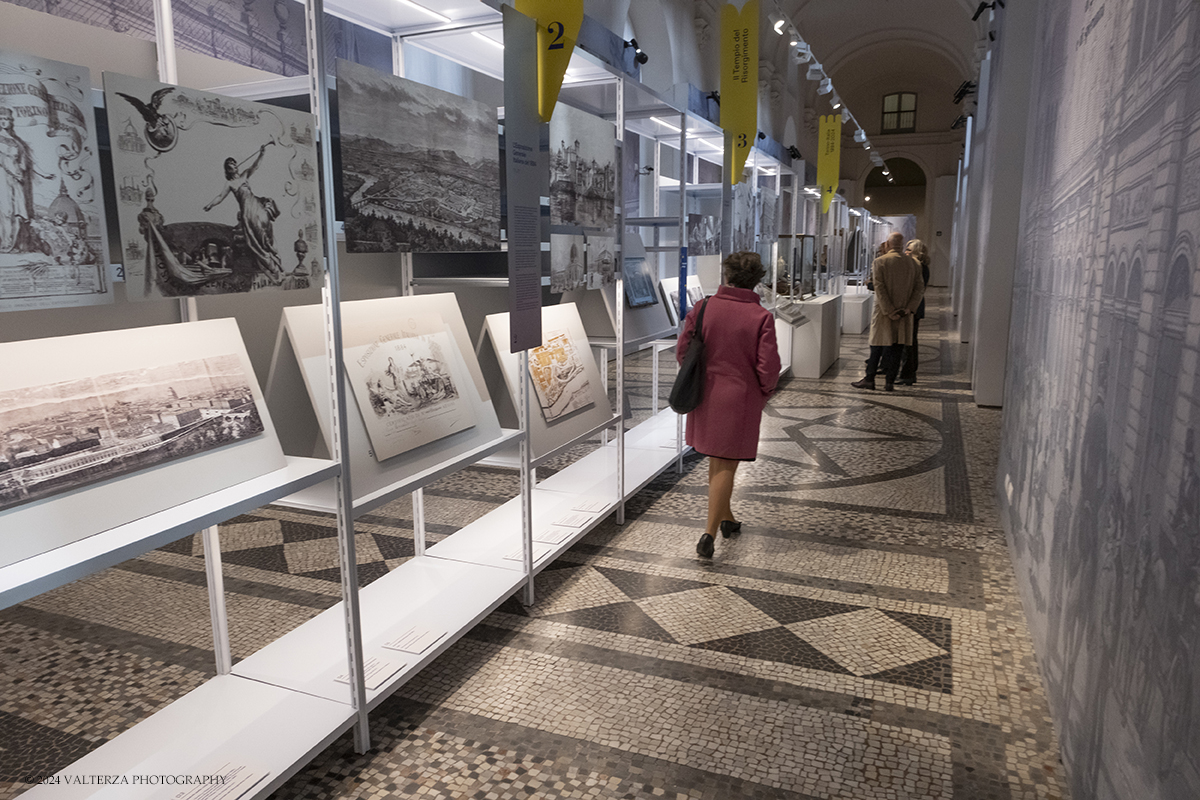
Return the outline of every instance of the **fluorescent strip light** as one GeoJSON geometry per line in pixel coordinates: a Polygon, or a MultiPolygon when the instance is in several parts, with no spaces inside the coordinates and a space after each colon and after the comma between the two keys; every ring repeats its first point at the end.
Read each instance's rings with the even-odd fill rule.
{"type": "Polygon", "coordinates": [[[658,117],[650,117],[651,120],[667,127],[673,131],[677,133],[681,132],[681,128],[670,123],[665,121],[658,117]]]}
{"type": "Polygon", "coordinates": [[[409,0],[396,0],[401,4],[431,16],[445,23],[452,23],[453,21],[448,17],[430,9],[409,0]]]}
{"type": "Polygon", "coordinates": [[[473,31],[472,35],[500,49],[504,49],[504,44],[493,39],[485,35],[478,31],[473,31]]]}

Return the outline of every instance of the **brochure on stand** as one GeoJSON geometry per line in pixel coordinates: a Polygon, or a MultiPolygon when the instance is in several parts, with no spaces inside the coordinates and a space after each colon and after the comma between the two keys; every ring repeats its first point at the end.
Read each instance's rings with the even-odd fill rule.
{"type": "MultiPolygon", "coordinates": [[[[366,688],[373,691],[379,688],[390,678],[407,666],[406,662],[397,661],[375,657],[368,657],[364,664],[364,677],[366,688]]],[[[340,683],[347,684],[351,683],[348,672],[338,676],[335,680],[340,683]]]]}
{"type": "MultiPolygon", "coordinates": [[[[532,560],[535,564],[553,552],[554,546],[548,543],[535,540],[533,542],[533,556],[532,560]]],[[[520,547],[505,556],[505,560],[516,561],[520,562],[524,560],[524,550],[520,547]]]]}
{"type": "Polygon", "coordinates": [[[584,498],[575,503],[572,507],[572,510],[589,514],[598,514],[609,506],[609,501],[599,498],[584,498]]]}
{"type": "Polygon", "coordinates": [[[573,528],[553,525],[534,534],[533,539],[535,543],[542,543],[552,545],[559,545],[578,533],[578,528],[573,528]]]}
{"type": "Polygon", "coordinates": [[[211,779],[213,782],[181,788],[175,787],[165,789],[155,797],[161,800],[239,800],[252,794],[253,790],[270,776],[270,771],[252,766],[241,762],[223,760],[211,766],[202,766],[194,771],[194,775],[211,779]]]}

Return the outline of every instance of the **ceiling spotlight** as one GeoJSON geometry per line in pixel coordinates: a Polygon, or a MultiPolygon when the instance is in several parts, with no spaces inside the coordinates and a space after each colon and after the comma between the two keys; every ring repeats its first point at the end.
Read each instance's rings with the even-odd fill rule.
{"type": "Polygon", "coordinates": [[[833,86],[830,78],[825,78],[819,83],[817,91],[818,95],[823,95],[828,94],[833,91],[833,86]]]}
{"type": "Polygon", "coordinates": [[[995,1],[990,3],[985,0],[980,3],[972,18],[973,22],[977,21],[985,10],[989,9],[993,9],[997,7],[1003,9],[1005,6],[1004,0],[993,0],[995,1]]]}
{"type": "Polygon", "coordinates": [[[832,110],[838,110],[842,108],[843,104],[839,96],[835,92],[831,102],[832,110]]]}
{"type": "Polygon", "coordinates": [[[977,87],[977,83],[970,81],[964,81],[958,88],[955,93],[953,98],[954,104],[959,104],[969,94],[974,93],[977,87]]]}
{"type": "Polygon", "coordinates": [[[968,115],[961,115],[952,123],[951,130],[955,130],[965,126],[968,120],[968,115]]]}
{"type": "Polygon", "coordinates": [[[757,138],[760,140],[765,140],[767,137],[765,133],[761,131],[757,131],[757,138]]]}
{"type": "Polygon", "coordinates": [[[851,118],[851,115],[848,108],[843,107],[841,112],[842,122],[844,124],[849,122],[851,118]]]}
{"type": "Polygon", "coordinates": [[[803,42],[795,28],[789,28],[789,46],[796,47],[803,42]]]}
{"type": "Polygon", "coordinates": [[[885,167],[881,173],[885,176],[890,176],[890,170],[885,167]]]}
{"type": "Polygon", "coordinates": [[[802,156],[801,151],[794,145],[792,145],[787,148],[787,152],[790,157],[794,160],[799,160],[802,156]]]}
{"type": "Polygon", "coordinates": [[[781,14],[775,13],[771,13],[769,17],[772,27],[776,34],[782,35],[786,24],[786,19],[781,14]]]}
{"type": "Polygon", "coordinates": [[[864,202],[869,202],[871,201],[871,197],[869,195],[864,197],[864,202]]]}
{"type": "Polygon", "coordinates": [[[870,151],[872,146],[871,145],[869,141],[864,141],[863,144],[864,150],[870,151]]]}
{"type": "Polygon", "coordinates": [[[711,91],[706,97],[711,100],[719,106],[720,106],[720,95],[718,91],[711,91]]]}
{"type": "Polygon", "coordinates": [[[866,140],[866,134],[863,129],[859,128],[854,135],[854,139],[856,143],[864,143],[866,140]]]}
{"type": "Polygon", "coordinates": [[[648,55],[639,47],[635,38],[624,42],[624,47],[627,48],[633,47],[635,54],[634,59],[637,64],[642,65],[646,64],[649,59],[648,55]]]}
{"type": "Polygon", "coordinates": [[[816,80],[821,80],[824,76],[823,68],[820,63],[815,61],[809,65],[806,75],[806,79],[811,81],[816,80]]]}

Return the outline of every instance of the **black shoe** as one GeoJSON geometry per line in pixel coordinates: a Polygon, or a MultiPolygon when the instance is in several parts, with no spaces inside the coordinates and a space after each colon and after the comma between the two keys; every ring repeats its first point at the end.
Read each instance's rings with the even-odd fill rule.
{"type": "Polygon", "coordinates": [[[741,533],[742,522],[726,520],[720,523],[720,532],[724,538],[729,538],[733,535],[741,533]]]}
{"type": "Polygon", "coordinates": [[[885,382],[884,391],[887,392],[893,392],[895,386],[894,382],[889,380],[885,382]]]}
{"type": "Polygon", "coordinates": [[[696,551],[701,557],[710,558],[714,555],[714,537],[705,532],[700,538],[696,547],[696,551]]]}
{"type": "Polygon", "coordinates": [[[895,382],[899,385],[906,386],[913,386],[916,382],[915,378],[902,377],[895,382]]]}
{"type": "Polygon", "coordinates": [[[876,390],[876,385],[874,380],[865,378],[850,384],[853,388],[859,389],[872,390],[876,390]]]}

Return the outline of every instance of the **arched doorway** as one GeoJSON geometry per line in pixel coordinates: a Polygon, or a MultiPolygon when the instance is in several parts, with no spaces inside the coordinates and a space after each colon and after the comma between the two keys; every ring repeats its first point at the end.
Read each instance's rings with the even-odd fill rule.
{"type": "Polygon", "coordinates": [[[927,180],[923,169],[913,161],[899,156],[885,160],[885,167],[875,167],[867,176],[864,186],[864,205],[872,214],[882,217],[902,217],[910,215],[916,218],[915,231],[925,230],[927,180]]]}

